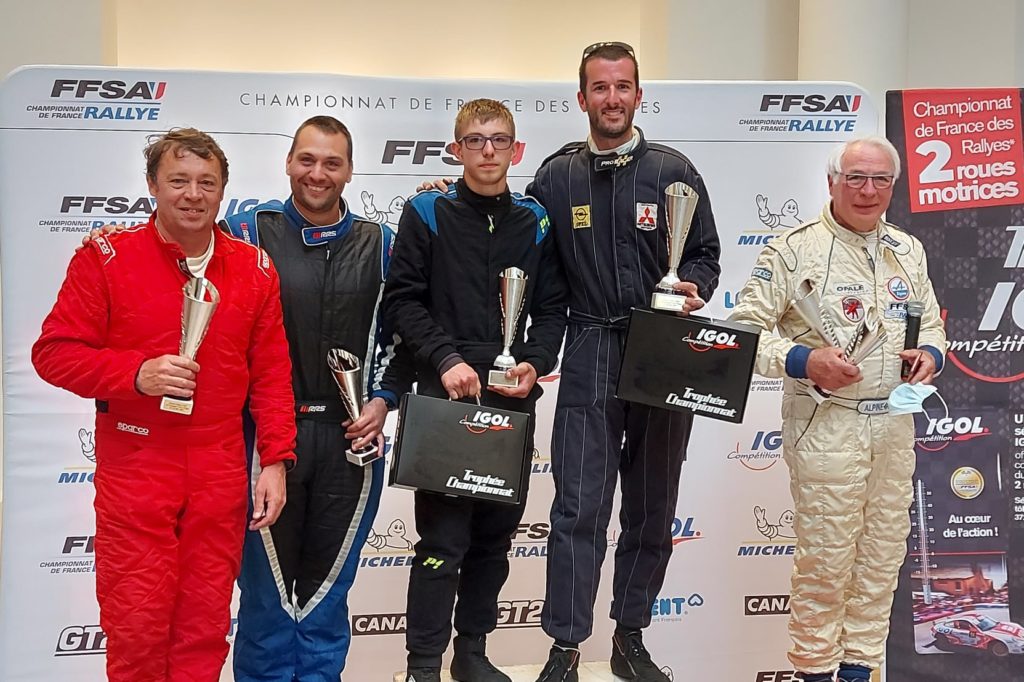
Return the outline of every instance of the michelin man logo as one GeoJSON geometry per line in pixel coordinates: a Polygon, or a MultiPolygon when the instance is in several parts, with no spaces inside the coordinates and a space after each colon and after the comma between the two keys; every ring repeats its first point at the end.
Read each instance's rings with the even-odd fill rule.
{"type": "Polygon", "coordinates": [[[777,524],[769,524],[766,519],[766,510],[759,506],[754,506],[754,513],[758,531],[765,537],[770,540],[777,538],[782,538],[795,539],[796,537],[793,527],[795,516],[793,510],[786,510],[780,516],[777,524]]]}
{"type": "Polygon", "coordinates": [[[96,463],[95,445],[93,432],[81,427],[78,432],[82,454],[91,462],[96,463]]]}
{"type": "Polygon", "coordinates": [[[405,204],[405,198],[401,196],[395,196],[391,201],[386,210],[378,210],[374,203],[374,195],[363,190],[360,195],[363,205],[365,217],[371,221],[397,226],[402,210],[405,204]]]}
{"type": "Polygon", "coordinates": [[[761,222],[768,227],[774,229],[779,226],[787,228],[798,226],[802,222],[798,216],[799,208],[797,202],[793,199],[789,199],[783,203],[779,213],[773,213],[768,210],[768,197],[758,194],[756,198],[756,202],[758,207],[758,216],[761,222]]]}
{"type": "Polygon", "coordinates": [[[366,541],[366,545],[377,550],[387,549],[409,550],[413,550],[413,545],[406,537],[406,527],[404,522],[400,519],[394,519],[389,526],[385,534],[377,534],[371,527],[366,541]]]}

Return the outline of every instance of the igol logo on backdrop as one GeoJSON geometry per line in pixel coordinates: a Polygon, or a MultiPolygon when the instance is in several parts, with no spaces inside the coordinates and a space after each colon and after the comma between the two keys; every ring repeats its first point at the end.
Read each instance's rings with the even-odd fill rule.
{"type": "Polygon", "coordinates": [[[664,597],[659,596],[652,604],[652,622],[677,621],[699,609],[705,605],[705,600],[701,594],[694,593],[689,595],[682,596],[664,597]]]}
{"type": "Polygon", "coordinates": [[[162,99],[166,90],[167,82],[143,81],[132,83],[120,80],[97,80],[55,79],[51,89],[50,98],[66,101],[83,106],[51,107],[48,115],[53,118],[103,119],[131,121],[156,121],[159,117],[162,99]]]}
{"type": "MultiPolygon", "coordinates": [[[[955,339],[951,330],[947,361],[971,378],[990,383],[1012,383],[1024,379],[1024,371],[1010,374],[1021,367],[1021,353],[1024,348],[1024,289],[1019,288],[1020,271],[1024,266],[1024,226],[1011,225],[1006,227],[1012,238],[1003,267],[1002,281],[995,283],[974,335],[955,339]]],[[[972,324],[978,311],[972,297],[970,305],[963,306],[961,310],[942,310],[942,316],[947,330],[964,329],[964,321],[972,324]]],[[[986,287],[978,293],[987,291],[986,287]]]]}
{"type": "Polygon", "coordinates": [[[694,517],[687,517],[683,519],[677,517],[673,519],[672,532],[672,542],[674,546],[684,542],[701,539],[704,537],[701,531],[694,527],[695,524],[694,517]]]}
{"type": "Polygon", "coordinates": [[[924,436],[915,437],[915,444],[923,450],[932,452],[939,451],[945,448],[951,443],[971,440],[980,437],[991,435],[989,428],[982,425],[980,416],[970,417],[964,416],[956,418],[949,417],[938,419],[929,419],[924,436]]]}
{"type": "Polygon", "coordinates": [[[94,655],[106,653],[106,636],[99,625],[72,625],[64,628],[59,635],[54,656],[60,656],[94,655]]]}
{"type": "Polygon", "coordinates": [[[747,541],[739,546],[737,556],[742,557],[791,557],[795,551],[795,533],[793,526],[795,516],[792,510],[786,509],[776,517],[769,518],[769,513],[766,508],[756,505],[753,509],[754,525],[764,540],[747,541]]]}
{"type": "MultiPolygon", "coordinates": [[[[523,600],[505,600],[497,602],[497,627],[503,629],[540,627],[540,616],[544,601],[540,599],[523,600]]],[[[353,636],[404,634],[407,628],[406,613],[381,613],[379,614],[359,614],[351,616],[351,628],[353,636]]]]}
{"type": "Polygon", "coordinates": [[[763,471],[772,467],[782,457],[782,435],[780,430],[773,431],[759,431],[754,435],[750,448],[741,448],[740,442],[736,442],[736,449],[729,452],[727,459],[738,461],[747,469],[754,471],[763,471]]]}

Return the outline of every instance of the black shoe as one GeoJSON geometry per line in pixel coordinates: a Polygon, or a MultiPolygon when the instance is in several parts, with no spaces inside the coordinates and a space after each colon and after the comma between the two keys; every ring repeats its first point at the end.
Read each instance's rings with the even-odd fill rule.
{"type": "Polygon", "coordinates": [[[625,680],[633,682],[670,682],[669,677],[659,669],[657,665],[652,662],[650,654],[643,645],[641,631],[635,631],[624,635],[614,633],[612,642],[611,669],[613,674],[625,680]]]}
{"type": "Polygon", "coordinates": [[[408,668],[405,682],[441,682],[441,673],[440,668],[408,668]]]}
{"type": "Polygon", "coordinates": [[[536,682],[578,682],[578,674],[577,670],[580,660],[580,651],[576,649],[566,649],[556,646],[552,646],[549,657],[536,682]]]}
{"type": "Polygon", "coordinates": [[[452,660],[450,671],[452,679],[456,682],[511,682],[510,678],[489,662],[485,652],[485,636],[474,637],[458,635],[454,639],[454,656],[452,660]]]}

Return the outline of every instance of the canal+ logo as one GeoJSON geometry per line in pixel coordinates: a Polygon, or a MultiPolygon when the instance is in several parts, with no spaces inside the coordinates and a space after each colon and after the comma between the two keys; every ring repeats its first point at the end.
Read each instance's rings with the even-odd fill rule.
{"type": "Polygon", "coordinates": [[[760,107],[760,112],[794,113],[794,109],[799,113],[853,113],[859,110],[861,102],[861,95],[840,95],[830,96],[819,94],[763,94],[760,107]]]}
{"type": "Polygon", "coordinates": [[[50,97],[64,99],[69,97],[75,99],[89,99],[97,97],[103,100],[117,100],[137,102],[156,102],[163,98],[166,88],[166,82],[146,81],[140,81],[130,85],[124,81],[118,80],[103,81],[99,80],[88,80],[56,79],[53,84],[50,97]]]}

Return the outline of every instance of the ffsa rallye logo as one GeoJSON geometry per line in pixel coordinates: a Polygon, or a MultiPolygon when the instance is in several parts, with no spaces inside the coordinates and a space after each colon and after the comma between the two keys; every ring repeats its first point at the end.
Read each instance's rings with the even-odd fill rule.
{"type": "Polygon", "coordinates": [[[766,129],[776,132],[853,132],[856,124],[857,114],[861,104],[861,95],[790,94],[766,94],[761,97],[760,112],[768,115],[789,117],[776,120],[766,129]]]}
{"type": "Polygon", "coordinates": [[[771,112],[792,113],[794,109],[804,113],[853,113],[859,110],[861,102],[861,95],[840,95],[830,96],[819,94],[764,94],[761,99],[760,112],[771,112]]]}
{"type": "Polygon", "coordinates": [[[122,80],[68,79],[55,79],[51,89],[50,98],[64,101],[79,102],[83,104],[77,111],[82,119],[96,119],[154,121],[158,120],[161,106],[167,83],[162,81],[141,81],[130,83],[122,80]]]}
{"type": "Polygon", "coordinates": [[[513,430],[514,428],[510,422],[510,416],[483,410],[477,410],[471,419],[467,414],[459,423],[467,428],[471,433],[478,434],[493,431],[513,430]]]}

